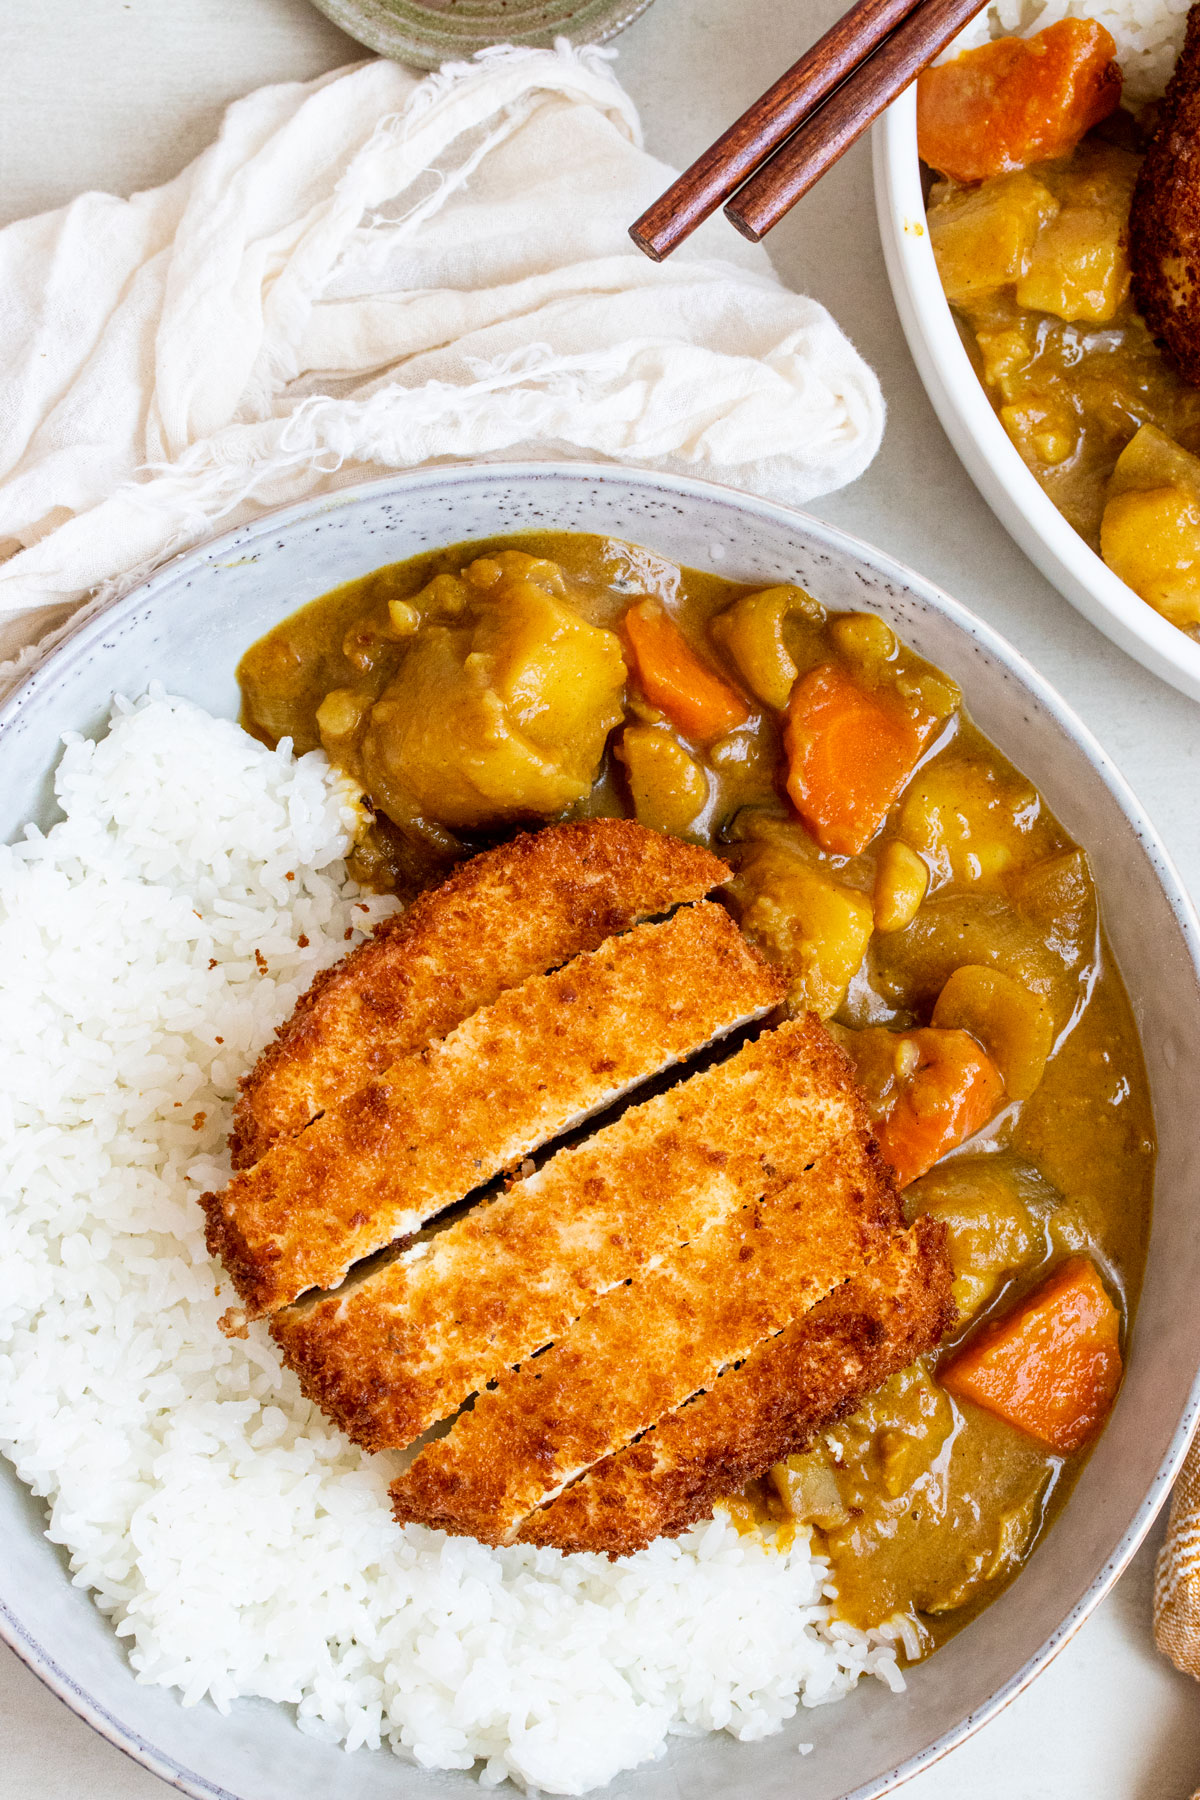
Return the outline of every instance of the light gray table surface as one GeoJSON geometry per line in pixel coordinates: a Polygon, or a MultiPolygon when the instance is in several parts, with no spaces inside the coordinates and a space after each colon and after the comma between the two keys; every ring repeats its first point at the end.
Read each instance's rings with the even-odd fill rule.
{"type": "MultiPolygon", "coordinates": [[[[1163,835],[1194,895],[1200,895],[1197,783],[1200,772],[1200,710],[1117,651],[1052,590],[994,520],[945,439],[912,367],[888,289],[876,232],[867,146],[861,143],[769,239],[783,278],[827,303],[881,376],[890,410],[886,444],[859,484],[814,506],[829,521],[878,544],[942,584],[1017,643],[1082,716],[1120,766],[1163,835]]],[[[126,194],[171,176],[210,139],[226,102],[268,81],[309,78],[364,54],[300,0],[0,0],[0,223],[60,204],[86,187],[126,194]]],[[[913,1800],[1185,1800],[1200,1783],[1200,1688],[1156,1656],[1150,1630],[1152,1566],[1160,1528],[1098,1612],[1031,1689],[975,1738],[903,1790],[913,1800]]],[[[618,71],[642,109],[649,146],[680,164],[702,148],[844,8],[841,0],[661,0],[621,38],[618,71]]],[[[76,1720],[7,1650],[0,1650],[0,1795],[5,1800],[150,1800],[168,1790],[76,1720]]]]}

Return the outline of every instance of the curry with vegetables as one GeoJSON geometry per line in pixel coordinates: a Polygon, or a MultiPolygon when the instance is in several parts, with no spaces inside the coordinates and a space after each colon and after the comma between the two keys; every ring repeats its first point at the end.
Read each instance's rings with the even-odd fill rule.
{"type": "Polygon", "coordinates": [[[1131,1010],[1103,936],[1089,863],[1029,783],[969,722],[956,683],[909,651],[879,616],[831,611],[794,583],[755,588],[677,566],[639,546],[562,533],[460,546],[381,569],[306,606],[249,649],[240,666],[245,726],[266,742],[324,749],[364,796],[353,869],[363,884],[412,898],[476,852],[551,820],[623,816],[717,852],[730,870],[723,897],[749,939],[785,973],[789,1012],[817,1014],[850,1058],[910,1218],[929,1214],[947,1227],[958,1320],[938,1354],[911,1364],[809,1448],[727,1502],[740,1527],[777,1533],[808,1529],[831,1559],[841,1612],[859,1626],[899,1621],[913,1655],[959,1626],[1018,1570],[1067,1492],[1114,1396],[1149,1225],[1155,1144],[1146,1081],[1131,1010]]]}
{"type": "MultiPolygon", "coordinates": [[[[1038,482],[1072,526],[1136,594],[1188,635],[1200,640],[1200,391],[1193,384],[1200,361],[1200,335],[1189,315],[1166,317],[1158,299],[1195,249],[1165,234],[1167,208],[1180,213],[1181,198],[1164,184],[1163,161],[1182,159],[1177,119],[1134,114],[1119,109],[1122,85],[1112,36],[1094,21],[1067,19],[1027,39],[1000,39],[925,73],[918,86],[919,153],[936,176],[928,193],[928,226],[941,280],[980,379],[1009,437],[1038,482]]],[[[1192,101],[1188,142],[1193,144],[1200,113],[1192,101]]]]}

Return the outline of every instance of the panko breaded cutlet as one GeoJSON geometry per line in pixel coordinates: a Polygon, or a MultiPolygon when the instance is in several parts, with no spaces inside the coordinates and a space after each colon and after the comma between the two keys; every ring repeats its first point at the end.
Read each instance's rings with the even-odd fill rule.
{"type": "Polygon", "coordinates": [[[544,1168],[449,1226],[427,1244],[338,1291],[276,1313],[270,1329],[304,1389],[355,1441],[372,1450],[403,1447],[507,1370],[562,1334],[600,1296],[647,1272],[659,1261],[763,1192],[763,1143],[802,1144],[807,1158],[823,1154],[859,1122],[855,1104],[819,1078],[824,1045],[813,1030],[765,1034],[727,1060],[629,1110],[581,1144],[558,1152],[544,1168]]]}
{"type": "Polygon", "coordinates": [[[706,1392],[664,1418],[635,1442],[593,1467],[547,1506],[530,1514],[518,1540],[564,1552],[601,1550],[613,1557],[633,1554],[660,1536],[676,1536],[712,1512],[715,1501],[736,1492],[786,1456],[806,1450],[820,1433],[847,1417],[865,1396],[920,1355],[933,1349],[955,1319],[943,1224],[921,1216],[909,1231],[893,1235],[882,1254],[800,1319],[721,1376],[706,1392]]]}
{"type": "Polygon", "coordinates": [[[252,1169],[237,1174],[223,1192],[203,1195],[209,1252],[220,1256],[250,1317],[275,1310],[311,1288],[334,1288],[354,1263],[406,1234],[659,1071],[778,1006],[784,993],[783,977],[749,945],[722,906],[702,900],[658,924],[642,924],[548,974],[529,977],[423,1050],[397,1060],[384,1074],[327,1111],[299,1136],[278,1142],[252,1169]]]}
{"type": "Polygon", "coordinates": [[[273,1311],[272,1331],[309,1395],[367,1448],[399,1448],[473,1400],[390,1488],[396,1517],[479,1538],[623,1554],[702,1517],[718,1498],[802,1444],[939,1335],[948,1320],[950,1272],[940,1228],[923,1221],[908,1232],[848,1062],[814,1017],[791,1020],[640,1104],[411,1250],[343,1278],[355,1263],[420,1225],[634,1086],[780,1004],[784,984],[719,906],[699,898],[726,875],[719,859],[622,821],[552,829],[477,859],[407,916],[349,958],[307,997],[243,1092],[242,1154],[255,1142],[269,1147],[219,1195],[205,1195],[209,1247],[222,1256],[250,1316],[273,1311]],[[684,902],[664,923],[635,922],[684,902]],[[394,1055],[408,1030],[418,1047],[394,1055]]]}
{"type": "Polygon", "coordinates": [[[797,1082],[822,1084],[831,1103],[843,1096],[857,1108],[856,1123],[831,1148],[814,1155],[801,1138],[763,1135],[761,1193],[728,1218],[716,1222],[643,1277],[604,1296],[546,1350],[481,1394],[446,1435],[429,1444],[390,1488],[396,1517],[499,1544],[513,1541],[527,1517],[592,1465],[613,1454],[715,1380],[722,1370],[792,1323],[883,1252],[902,1224],[898,1195],[871,1134],[845,1060],[815,1020],[805,1018],[782,1026],[770,1036],[783,1051],[794,1046],[797,1082]]]}
{"type": "Polygon", "coordinates": [[[728,869],[713,853],[625,820],[599,819],[550,826],[476,855],[403,912],[384,920],[369,940],[316,979],[241,1085],[230,1140],[234,1170],[253,1166],[277,1139],[297,1134],[323,1109],[349,1096],[403,1055],[443,1036],[506,989],[597,947],[609,937],[680,904],[697,900],[728,878],[728,869]]]}
{"type": "Polygon", "coordinates": [[[1129,221],[1129,248],[1134,302],[1172,365],[1189,384],[1200,387],[1200,5],[1189,12],[1183,48],[1162,102],[1154,135],[1141,167],[1133,195],[1129,221]]]}

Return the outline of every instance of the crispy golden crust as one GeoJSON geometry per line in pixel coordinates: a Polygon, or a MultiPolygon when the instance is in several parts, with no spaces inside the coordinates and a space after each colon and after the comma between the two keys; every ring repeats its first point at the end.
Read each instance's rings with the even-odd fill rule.
{"type": "Polygon", "coordinates": [[[320,1110],[352,1094],[401,1056],[440,1038],[506,989],[600,945],[605,939],[680,903],[699,899],[726,878],[729,870],[712,853],[624,820],[601,819],[554,826],[518,838],[465,862],[441,887],[421,896],[407,911],[383,921],[371,939],[315,981],[241,1086],[230,1140],[234,1169],[246,1168],[260,1159],[277,1139],[300,1132],[320,1110]]]}
{"type": "Polygon", "coordinates": [[[400,1061],[294,1138],[280,1141],[251,1169],[237,1175],[223,1193],[203,1195],[209,1252],[220,1256],[250,1316],[274,1310],[309,1289],[336,1287],[353,1263],[421,1224],[644,1079],[780,1003],[781,977],[749,946],[721,906],[701,901],[662,923],[641,925],[562,967],[508,989],[441,1040],[400,1061]]]}
{"type": "Polygon", "coordinates": [[[1129,223],[1129,243],[1134,301],[1170,362],[1185,380],[1200,387],[1200,8],[1193,6],[1188,18],[1184,46],[1162,104],[1158,124],[1135,185],[1129,223]]]}
{"type": "MultiPolygon", "coordinates": [[[[735,1057],[630,1110],[580,1146],[559,1152],[540,1172],[441,1232],[416,1260],[394,1262],[337,1293],[277,1312],[270,1328],[306,1392],[357,1442],[372,1450],[404,1446],[486,1384],[563,1333],[594,1301],[763,1192],[763,1143],[803,1143],[808,1155],[821,1154],[860,1123],[856,1105],[824,1080],[796,1081],[797,1057],[786,1034],[771,1033],[744,1047],[735,1057]]],[[[794,1031],[802,1046],[816,1037],[813,1026],[794,1031]]]]}
{"type": "Polygon", "coordinates": [[[857,1121],[833,1148],[815,1156],[801,1138],[764,1135],[762,1195],[707,1230],[646,1276],[605,1296],[546,1351],[481,1395],[446,1436],[429,1445],[390,1489],[397,1517],[498,1543],[511,1541],[527,1516],[569,1482],[715,1380],[720,1371],[793,1322],[880,1252],[900,1222],[896,1191],[874,1145],[844,1060],[817,1022],[803,1019],[772,1034],[780,1050],[792,1049],[795,1080],[809,1090],[822,1084],[830,1106],[857,1112],[857,1121]]]}
{"type": "Polygon", "coordinates": [[[530,1515],[520,1533],[521,1541],[569,1551],[603,1551],[614,1557],[635,1553],[659,1536],[675,1536],[712,1512],[715,1501],[738,1490],[784,1457],[800,1451],[856,1407],[860,1400],[916,1357],[934,1348],[955,1319],[944,1226],[923,1216],[909,1232],[897,1233],[864,1274],[851,1279],[779,1336],[760,1346],[738,1368],[728,1370],[705,1394],[665,1418],[639,1440],[597,1465],[546,1507],[530,1515]]]}

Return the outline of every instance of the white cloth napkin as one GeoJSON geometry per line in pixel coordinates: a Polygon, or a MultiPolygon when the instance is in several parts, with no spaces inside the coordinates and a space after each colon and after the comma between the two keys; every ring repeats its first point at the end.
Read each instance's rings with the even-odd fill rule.
{"type": "Polygon", "coordinates": [[[169,184],[124,200],[97,192],[0,232],[0,653],[12,658],[90,598],[95,605],[177,551],[279,504],[434,458],[595,455],[713,477],[797,504],[858,477],[879,446],[884,412],[877,380],[823,308],[780,285],[765,254],[713,223],[661,267],[632,247],[626,229],[673,173],[642,150],[637,115],[601,52],[553,52],[500,48],[423,80],[384,60],[253,93],[229,107],[217,141],[169,184]]]}

